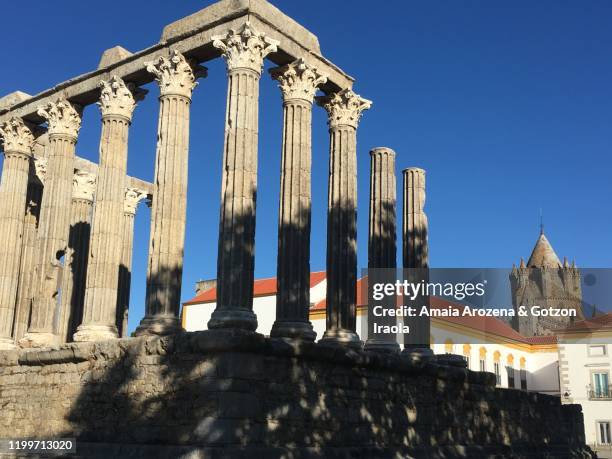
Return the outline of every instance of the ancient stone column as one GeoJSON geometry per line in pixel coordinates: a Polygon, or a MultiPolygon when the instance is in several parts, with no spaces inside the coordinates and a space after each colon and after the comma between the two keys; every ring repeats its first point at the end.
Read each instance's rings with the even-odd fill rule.
{"type": "MultiPolygon", "coordinates": [[[[428,272],[429,265],[428,256],[428,224],[427,217],[424,211],[425,199],[425,170],[414,167],[403,170],[404,185],[403,190],[403,229],[402,233],[403,247],[403,267],[408,280],[412,282],[428,281],[429,277],[428,272]]],[[[406,352],[418,352],[424,354],[431,354],[430,345],[430,321],[428,316],[420,316],[406,320],[410,328],[410,333],[404,335],[404,346],[406,352]]],[[[418,298],[420,308],[424,302],[428,304],[429,297],[418,298]]]]}
{"type": "Polygon", "coordinates": [[[254,331],[257,327],[257,319],[252,309],[254,272],[255,216],[257,181],[258,108],[259,82],[265,56],[277,50],[277,42],[255,31],[247,22],[241,29],[228,31],[226,35],[213,37],[213,46],[219,49],[226,61],[228,72],[228,87],[225,130],[219,238],[217,265],[217,303],[207,328],[241,328],[254,331]]]}
{"type": "Polygon", "coordinates": [[[23,230],[30,163],[34,141],[34,137],[30,128],[20,118],[12,118],[0,126],[0,135],[2,139],[5,158],[0,183],[0,349],[10,349],[16,347],[12,334],[14,317],[16,305],[23,230]]]}
{"type": "Polygon", "coordinates": [[[320,342],[358,347],[362,345],[356,331],[356,275],[357,265],[356,242],[357,179],[356,131],[362,112],[371,107],[371,101],[362,98],[349,89],[331,95],[317,98],[317,102],[325,108],[328,113],[330,141],[327,236],[327,289],[326,310],[327,318],[326,331],[320,342]]]}
{"type": "Polygon", "coordinates": [[[127,331],[130,293],[134,230],[134,219],[139,202],[148,198],[147,192],[129,186],[125,191],[125,195],[123,219],[122,229],[123,235],[123,242],[121,258],[121,262],[119,268],[117,303],[116,324],[118,331],[120,337],[127,337],[127,331]]]}
{"type": "Polygon", "coordinates": [[[288,65],[270,70],[272,77],[278,81],[283,97],[283,133],[279,214],[277,273],[276,320],[271,331],[272,337],[297,338],[314,341],[316,335],[309,320],[310,298],[310,242],[311,220],[311,134],[312,104],[317,87],[327,81],[327,77],[320,74],[317,70],[299,59],[288,65]]]}
{"type": "Polygon", "coordinates": [[[127,165],[128,134],[133,112],[136,105],[135,88],[132,84],[126,85],[121,78],[114,76],[108,81],[102,81],[100,99],[98,103],[102,116],[102,130],[100,144],[100,159],[96,192],[95,212],[92,224],[90,250],[82,323],[78,327],[74,337],[74,341],[96,341],[118,337],[117,329],[115,324],[119,269],[123,242],[122,226],[127,165]]]}
{"type": "MultiPolygon", "coordinates": [[[[169,58],[161,57],[156,61],[147,64],[147,70],[155,75],[160,88],[160,107],[153,200],[152,207],[145,316],[136,331],[136,335],[151,334],[169,334],[180,330],[179,313],[183,263],[187,194],[188,153],[189,145],[189,122],[191,95],[196,85],[195,79],[204,73],[204,68],[192,66],[178,51],[173,51],[169,58]]],[[[114,314],[112,320],[117,320],[114,314]]]]}
{"type": "Polygon", "coordinates": [[[39,263],[37,267],[35,282],[36,293],[32,303],[30,327],[20,344],[26,347],[40,347],[57,344],[57,337],[54,333],[54,316],[59,305],[58,300],[61,282],[61,277],[68,240],[74,169],[75,147],[81,124],[81,108],[63,99],[58,100],[38,109],[38,114],[48,121],[48,161],[44,192],[42,201],[38,240],[39,263]]]}
{"type": "MultiPolygon", "coordinates": [[[[394,283],[396,279],[396,194],[395,153],[391,148],[380,147],[370,150],[370,196],[369,219],[368,258],[368,301],[373,297],[371,287],[376,283],[394,283]]],[[[368,316],[368,339],[365,345],[366,350],[381,352],[399,352],[399,347],[395,333],[380,333],[374,334],[373,324],[392,327],[396,325],[396,317],[389,315],[377,317],[372,314],[372,305],[369,305],[368,316]]],[[[386,297],[380,302],[386,311],[396,308],[396,296],[386,297]]]]}
{"type": "Polygon", "coordinates": [[[62,277],[62,289],[60,315],[57,321],[57,333],[61,342],[68,342],[72,340],[77,328],[82,323],[89,254],[92,214],[96,184],[96,175],[82,170],[76,170],[74,174],[69,236],[65,267],[62,277]]]}
{"type": "Polygon", "coordinates": [[[27,193],[22,242],[18,292],[13,332],[14,338],[17,343],[26,333],[29,325],[30,311],[34,288],[34,273],[37,263],[37,235],[43,189],[42,183],[37,174],[33,172],[34,164],[43,164],[46,168],[46,159],[36,159],[30,163],[30,176],[27,193]]]}

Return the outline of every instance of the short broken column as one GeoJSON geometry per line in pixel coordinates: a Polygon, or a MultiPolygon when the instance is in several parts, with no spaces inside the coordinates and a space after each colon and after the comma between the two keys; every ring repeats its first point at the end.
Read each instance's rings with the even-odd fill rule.
{"type": "Polygon", "coordinates": [[[127,337],[129,304],[131,287],[131,278],[133,247],[134,233],[134,220],[138,204],[149,197],[146,192],[133,187],[128,187],[125,191],[125,196],[122,228],[123,236],[123,242],[120,267],[119,271],[117,301],[116,325],[120,337],[127,337]]]}
{"type": "Polygon", "coordinates": [[[349,89],[331,95],[317,98],[317,102],[325,108],[328,113],[330,140],[327,240],[327,267],[326,330],[321,342],[356,347],[361,347],[361,342],[356,330],[356,298],[357,268],[356,226],[357,214],[357,163],[356,130],[363,111],[371,107],[371,101],[362,98],[349,89]]]}
{"type": "Polygon", "coordinates": [[[123,217],[128,150],[128,135],[136,100],[143,94],[131,84],[126,84],[120,77],[114,76],[108,81],[100,82],[101,93],[98,105],[102,115],[102,130],[100,144],[100,160],[96,190],[95,214],[92,221],[90,251],[82,322],[78,327],[74,337],[74,341],[95,341],[114,338],[118,336],[116,325],[116,303],[118,287],[119,266],[121,261],[122,243],[122,224],[123,217]]]}
{"type": "Polygon", "coordinates": [[[65,267],[62,278],[62,294],[59,320],[57,322],[57,333],[61,342],[71,342],[77,328],[82,322],[88,264],[93,206],[96,183],[96,174],[81,170],[76,170],[74,174],[69,236],[65,267]]]}
{"type": "Polygon", "coordinates": [[[0,126],[0,135],[2,139],[5,156],[0,184],[0,349],[11,349],[16,347],[12,334],[18,287],[21,251],[29,172],[34,138],[32,131],[21,118],[12,118],[0,126]]]}
{"type": "Polygon", "coordinates": [[[296,338],[314,341],[316,334],[309,319],[310,301],[310,243],[311,221],[311,136],[312,104],[317,87],[327,81],[327,77],[320,74],[316,69],[299,59],[288,65],[271,70],[272,77],[278,81],[283,97],[283,140],[282,147],[278,239],[276,314],[276,320],[271,331],[272,337],[296,338]]]}
{"type": "MultiPolygon", "coordinates": [[[[171,52],[169,57],[160,57],[154,62],[147,63],[147,71],[154,74],[160,89],[159,106],[158,138],[152,206],[146,298],[145,315],[135,332],[138,335],[175,333],[181,329],[178,317],[179,312],[183,265],[186,216],[190,108],[192,92],[196,85],[196,78],[205,75],[205,69],[190,64],[177,50],[171,52]]],[[[116,317],[113,313],[112,322],[116,322],[116,317]]],[[[118,300],[115,296],[113,304],[118,300]]]]}
{"type": "MultiPolygon", "coordinates": [[[[383,327],[395,327],[397,323],[395,315],[385,315],[381,317],[375,317],[372,313],[372,286],[376,283],[394,283],[396,279],[396,211],[396,196],[395,153],[391,148],[380,147],[370,150],[370,197],[369,220],[368,257],[368,337],[364,349],[379,352],[399,352],[396,333],[387,333],[379,332],[374,334],[374,323],[383,327]]],[[[385,312],[396,308],[396,296],[386,296],[379,302],[385,312]]]]}
{"type": "Polygon", "coordinates": [[[277,42],[254,30],[247,21],[239,30],[229,30],[226,35],[213,37],[213,46],[219,49],[226,61],[228,73],[228,86],[223,163],[220,222],[217,265],[217,303],[208,325],[209,329],[222,328],[238,328],[253,330],[257,329],[257,318],[253,311],[253,297],[257,176],[259,82],[265,56],[277,50],[277,42]]]}
{"type": "MultiPolygon", "coordinates": [[[[402,233],[403,247],[403,267],[408,281],[413,282],[428,281],[429,277],[428,236],[428,221],[424,209],[426,196],[425,171],[420,168],[412,167],[403,170],[403,229],[402,233]]],[[[419,316],[405,319],[410,328],[410,333],[404,335],[404,352],[414,352],[426,355],[431,355],[430,342],[430,320],[428,316],[419,316]]],[[[429,299],[426,295],[417,299],[419,308],[424,304],[429,305],[429,299]]]]}
{"type": "Polygon", "coordinates": [[[57,312],[61,278],[68,241],[74,169],[75,146],[81,125],[81,108],[62,98],[38,109],[38,114],[48,121],[48,132],[49,138],[47,171],[41,209],[38,239],[39,243],[39,261],[35,282],[36,294],[32,302],[30,327],[20,344],[25,347],[42,347],[56,344],[58,340],[54,332],[54,316],[57,312]]]}

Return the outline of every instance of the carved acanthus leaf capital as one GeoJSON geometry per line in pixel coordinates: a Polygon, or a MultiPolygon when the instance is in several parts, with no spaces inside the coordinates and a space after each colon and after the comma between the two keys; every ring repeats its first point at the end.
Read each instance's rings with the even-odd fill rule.
{"type": "Polygon", "coordinates": [[[146,191],[136,188],[132,187],[128,187],[125,192],[124,213],[135,215],[138,204],[149,197],[146,191]]]}
{"type": "Polygon", "coordinates": [[[176,50],[172,50],[169,58],[161,56],[155,61],[145,63],[147,71],[153,74],[159,85],[161,95],[181,95],[190,98],[193,90],[197,85],[196,78],[205,77],[207,73],[206,68],[187,61],[183,55],[176,50]]]}
{"type": "Polygon", "coordinates": [[[277,51],[278,41],[270,38],[254,30],[248,21],[238,30],[230,29],[225,35],[212,37],[214,47],[220,49],[224,58],[226,59],[227,67],[229,71],[239,68],[247,68],[261,74],[263,66],[263,59],[269,54],[277,51]]]}
{"type": "Polygon", "coordinates": [[[301,58],[289,64],[281,67],[270,69],[271,77],[279,81],[279,86],[283,94],[284,100],[301,99],[312,103],[315,94],[318,86],[327,82],[327,76],[322,74],[314,67],[307,64],[301,58]]]}
{"type": "Polygon", "coordinates": [[[119,77],[115,75],[108,81],[100,81],[101,92],[100,99],[97,104],[99,107],[103,117],[110,116],[121,116],[131,120],[134,109],[138,100],[142,100],[147,91],[136,87],[133,83],[126,83],[119,77]]]}
{"type": "Polygon", "coordinates": [[[81,170],[75,170],[73,177],[73,189],[72,198],[77,199],[93,201],[96,185],[96,174],[81,170]]]}
{"type": "Polygon", "coordinates": [[[13,117],[0,125],[0,136],[3,146],[4,153],[15,152],[31,155],[34,144],[34,136],[31,127],[26,124],[22,119],[13,117]]]}
{"type": "Polygon", "coordinates": [[[351,126],[356,129],[363,112],[371,107],[372,102],[359,96],[349,89],[345,89],[333,94],[316,98],[318,104],[325,108],[328,113],[328,123],[330,128],[345,125],[351,126]]]}
{"type": "Polygon", "coordinates": [[[44,106],[38,107],[37,111],[38,115],[46,119],[48,123],[48,131],[50,135],[63,135],[75,138],[77,137],[81,126],[81,119],[82,109],[79,105],[68,102],[66,99],[59,99],[55,102],[51,102],[44,106]]]}

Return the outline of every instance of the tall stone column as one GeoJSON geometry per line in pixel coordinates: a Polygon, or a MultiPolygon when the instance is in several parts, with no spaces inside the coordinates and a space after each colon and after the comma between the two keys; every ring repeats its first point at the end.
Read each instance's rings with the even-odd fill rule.
{"type": "Polygon", "coordinates": [[[314,341],[316,334],[309,320],[310,298],[310,243],[311,221],[311,136],[312,104],[317,87],[327,81],[327,77],[320,74],[317,70],[299,59],[291,64],[270,70],[272,77],[278,81],[283,97],[283,133],[279,214],[277,274],[276,320],[271,331],[272,337],[297,338],[314,341]]]}
{"type": "Polygon", "coordinates": [[[96,175],[82,170],[76,170],[74,174],[68,245],[65,267],[62,277],[62,289],[60,315],[57,321],[57,333],[61,342],[71,341],[77,328],[82,323],[89,254],[92,214],[96,184],[96,175]]]}
{"type": "MultiPolygon", "coordinates": [[[[394,283],[396,279],[396,196],[395,153],[391,148],[379,147],[370,151],[370,196],[369,219],[368,258],[368,302],[372,297],[372,286],[376,283],[394,283]]],[[[368,310],[368,339],[365,345],[365,349],[379,352],[400,352],[395,333],[382,333],[374,334],[374,323],[383,326],[396,326],[396,317],[391,315],[376,318],[372,313],[371,304],[368,310]]],[[[381,301],[383,308],[387,311],[395,309],[396,305],[396,296],[386,297],[381,301]]]]}
{"type": "Polygon", "coordinates": [[[34,159],[30,165],[30,176],[28,185],[21,251],[21,258],[16,310],[14,322],[13,337],[17,343],[26,334],[29,324],[31,304],[34,292],[35,271],[37,263],[37,235],[43,189],[41,178],[46,164],[46,159],[34,159]],[[36,163],[36,171],[41,170],[41,175],[33,172],[36,163]],[[42,167],[37,166],[42,164],[42,167]]]}
{"type": "Polygon", "coordinates": [[[2,139],[5,158],[0,183],[0,349],[10,349],[16,347],[12,334],[14,317],[16,305],[23,231],[30,162],[34,141],[34,137],[30,128],[20,118],[12,118],[0,126],[0,135],[2,139]]]}
{"type": "MultiPolygon", "coordinates": [[[[424,210],[425,202],[425,170],[414,167],[403,170],[403,229],[402,233],[403,245],[403,267],[410,282],[428,281],[429,277],[428,272],[429,265],[428,254],[428,221],[424,210]]],[[[408,319],[410,333],[404,335],[404,346],[406,352],[415,352],[431,356],[430,343],[430,320],[426,315],[408,319]]],[[[428,304],[429,297],[418,298],[419,303],[428,304]]]]}
{"type": "Polygon", "coordinates": [[[145,316],[136,331],[136,335],[151,334],[168,334],[180,331],[179,313],[183,263],[187,194],[188,153],[189,145],[189,123],[191,95],[196,85],[195,79],[204,73],[204,67],[193,67],[178,51],[173,51],[169,58],[161,57],[156,61],[147,64],[147,70],[155,75],[160,88],[160,107],[153,200],[152,208],[145,316]]]}
{"type": "Polygon", "coordinates": [[[135,88],[132,84],[126,85],[121,78],[114,76],[108,81],[102,81],[100,99],[98,103],[102,116],[102,130],[100,144],[100,159],[96,192],[95,214],[92,221],[90,251],[82,322],[74,336],[74,341],[95,341],[116,338],[118,335],[115,323],[119,268],[122,248],[122,228],[119,222],[123,221],[124,196],[127,165],[128,134],[133,112],[136,105],[135,88]]]}
{"type": "Polygon", "coordinates": [[[119,268],[116,323],[120,337],[127,337],[127,331],[130,293],[134,230],[134,219],[139,202],[148,198],[147,193],[136,188],[130,187],[125,190],[125,195],[123,219],[122,229],[123,235],[123,242],[121,260],[119,268]]]}
{"type": "Polygon", "coordinates": [[[225,36],[213,37],[213,46],[219,49],[226,61],[228,72],[228,88],[226,114],[219,238],[217,265],[217,303],[207,328],[238,328],[253,330],[257,329],[257,320],[253,310],[253,296],[255,237],[255,217],[257,182],[258,105],[259,83],[265,56],[277,50],[277,42],[254,30],[248,22],[239,30],[229,30],[225,36]]]}
{"type": "Polygon", "coordinates": [[[25,347],[41,347],[56,344],[58,340],[54,332],[54,316],[58,307],[62,271],[67,248],[69,230],[74,168],[75,147],[81,124],[81,108],[63,99],[58,100],[38,109],[38,114],[48,121],[48,164],[41,210],[38,239],[39,263],[37,267],[35,285],[36,293],[32,303],[30,327],[20,344],[25,347]]]}
{"type": "Polygon", "coordinates": [[[362,98],[350,90],[345,89],[337,93],[317,98],[317,102],[325,108],[328,113],[330,143],[327,237],[327,288],[326,311],[327,318],[326,331],[320,342],[344,345],[360,348],[361,342],[356,332],[356,286],[357,256],[356,249],[357,179],[356,131],[362,112],[371,107],[371,101],[362,98]]]}

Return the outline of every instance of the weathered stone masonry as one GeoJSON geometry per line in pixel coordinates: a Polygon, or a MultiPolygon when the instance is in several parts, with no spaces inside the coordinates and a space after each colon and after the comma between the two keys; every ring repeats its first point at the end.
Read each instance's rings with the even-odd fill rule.
{"type": "Polygon", "coordinates": [[[0,354],[0,437],[77,437],[78,453],[84,457],[257,457],[274,458],[307,457],[380,458],[403,457],[527,457],[590,458],[584,443],[581,411],[579,405],[561,405],[558,398],[515,390],[495,390],[495,375],[403,358],[316,344],[293,344],[238,330],[216,330],[171,336],[70,344],[54,351],[11,351],[0,354]]]}

